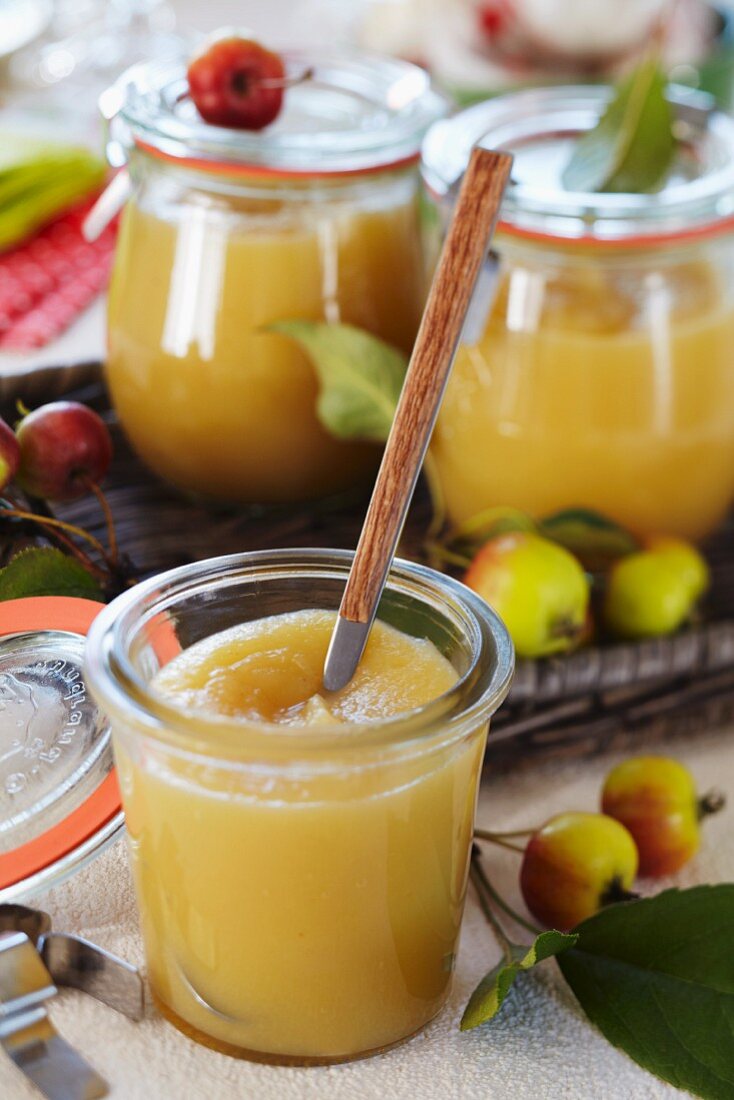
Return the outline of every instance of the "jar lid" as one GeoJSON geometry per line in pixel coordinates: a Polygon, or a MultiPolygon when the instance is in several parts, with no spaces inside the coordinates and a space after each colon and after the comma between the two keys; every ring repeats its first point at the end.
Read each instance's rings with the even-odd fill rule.
{"type": "Polygon", "coordinates": [[[710,97],[680,87],[668,92],[681,130],[676,161],[665,185],[658,192],[642,194],[578,192],[564,188],[562,174],[579,136],[594,126],[611,98],[611,89],[603,86],[568,86],[528,90],[498,97],[467,109],[448,120],[436,122],[427,135],[422,149],[426,184],[437,196],[450,198],[474,146],[506,149],[514,154],[513,179],[506,192],[499,228],[514,234],[553,239],[631,244],[683,239],[715,233],[732,226],[734,215],[734,118],[711,108],[710,97]]]}
{"type": "Polygon", "coordinates": [[[404,61],[361,52],[282,51],[289,77],[310,72],[308,78],[293,84],[285,93],[283,109],[273,124],[261,131],[246,131],[214,126],[202,120],[189,96],[185,58],[172,58],[142,63],[128,70],[100,99],[100,109],[110,123],[110,162],[119,166],[131,145],[138,145],[153,153],[205,167],[245,168],[250,172],[305,176],[374,171],[419,158],[421,141],[429,125],[446,113],[447,101],[432,88],[429,76],[422,68],[404,61]]]}
{"type": "Polygon", "coordinates": [[[56,884],[90,860],[118,835],[123,825],[120,796],[113,767],[109,726],[87,690],[83,673],[85,635],[103,605],[90,600],[61,597],[38,597],[0,602],[0,901],[18,900],[56,884]]]}

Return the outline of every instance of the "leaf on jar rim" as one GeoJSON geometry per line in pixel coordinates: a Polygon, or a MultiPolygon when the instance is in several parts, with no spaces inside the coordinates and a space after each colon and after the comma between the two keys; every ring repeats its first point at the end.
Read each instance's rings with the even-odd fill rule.
{"type": "Polygon", "coordinates": [[[513,944],[509,946],[510,958],[504,959],[488,972],[474,991],[463,1014],[460,1025],[462,1031],[470,1030],[494,1018],[501,1007],[515,980],[519,974],[550,958],[568,950],[576,943],[577,937],[574,933],[566,933],[553,930],[540,933],[529,947],[513,944]]]}
{"type": "Polygon", "coordinates": [[[377,337],[353,325],[299,320],[282,320],[269,325],[264,331],[279,333],[296,341],[312,362],[319,381],[317,413],[325,429],[338,439],[384,442],[389,434],[408,363],[403,354],[377,337]]]}
{"type": "Polygon", "coordinates": [[[80,562],[52,547],[35,548],[31,547],[16,554],[0,572],[0,601],[36,596],[60,595],[78,597],[93,600],[103,600],[103,594],[99,584],[80,562]]]}
{"type": "Polygon", "coordinates": [[[655,55],[646,57],[619,85],[596,125],[577,140],[571,157],[562,174],[562,182],[566,189],[579,192],[643,193],[657,190],[664,182],[673,162],[675,151],[672,109],[665,95],[666,79],[655,55]]]}
{"type": "Polygon", "coordinates": [[[654,897],[612,905],[576,926],[577,944],[558,959],[559,967],[587,1016],[612,1044],[624,1050],[634,1061],[662,1079],[707,1100],[730,1100],[734,1094],[734,952],[730,946],[734,920],[734,883],[667,890],[654,897]]]}

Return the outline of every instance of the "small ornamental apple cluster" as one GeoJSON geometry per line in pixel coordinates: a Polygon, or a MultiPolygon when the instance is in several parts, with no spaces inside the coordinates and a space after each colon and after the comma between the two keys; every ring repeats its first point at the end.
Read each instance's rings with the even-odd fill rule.
{"type": "Polygon", "coordinates": [[[466,584],[484,598],[503,619],[519,657],[536,658],[567,652],[592,639],[597,623],[605,632],[617,638],[634,640],[671,634],[689,620],[710,582],[708,566],[697,549],[682,539],[662,536],[648,540],[643,546],[631,548],[612,561],[603,572],[590,573],[568,548],[534,531],[513,531],[490,538],[477,552],[463,577],[466,584]]]}
{"type": "Polygon", "coordinates": [[[700,848],[700,821],[724,807],[724,796],[716,792],[698,796],[692,774],[675,759],[653,755],[631,758],[610,770],[601,792],[601,813],[565,812],[554,816],[538,830],[530,832],[496,833],[476,829],[475,837],[523,852],[519,886],[528,909],[542,924],[565,932],[609,904],[638,896],[630,891],[637,875],[653,878],[671,875],[687,863],[700,848]],[[508,838],[529,835],[525,848],[518,847],[508,838]]]}
{"type": "Polygon", "coordinates": [[[108,471],[113,455],[112,441],[108,429],[99,415],[85,405],[71,401],[58,401],[24,414],[14,430],[0,418],[0,520],[36,534],[42,532],[48,541],[78,560],[102,584],[108,587],[120,582],[126,567],[119,557],[114,522],[106,499],[99,483],[108,471]],[[91,493],[97,498],[104,514],[108,535],[108,549],[90,532],[55,517],[48,502],[66,503],[91,493]],[[19,490],[27,499],[27,504],[18,499],[19,490]],[[90,547],[95,553],[97,561],[84,547],[90,547]]]}

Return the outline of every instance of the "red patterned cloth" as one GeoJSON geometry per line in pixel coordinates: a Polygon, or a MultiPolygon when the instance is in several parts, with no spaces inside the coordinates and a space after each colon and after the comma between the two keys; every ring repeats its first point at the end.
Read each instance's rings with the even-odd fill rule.
{"type": "Polygon", "coordinates": [[[0,256],[0,351],[25,351],[41,347],[60,335],[107,285],[112,263],[116,233],[116,222],[109,225],[94,243],[85,242],[80,228],[92,203],[76,208],[49,225],[29,241],[0,256]]]}

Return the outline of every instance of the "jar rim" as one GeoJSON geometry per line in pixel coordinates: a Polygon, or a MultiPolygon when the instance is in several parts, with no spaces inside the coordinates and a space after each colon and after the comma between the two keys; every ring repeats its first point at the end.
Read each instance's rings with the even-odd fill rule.
{"type": "Polygon", "coordinates": [[[85,669],[89,684],[114,725],[114,713],[124,713],[145,736],[191,755],[246,760],[314,763],[336,752],[343,758],[363,757],[369,749],[384,753],[411,754],[460,740],[493,715],[508,693],[514,669],[514,652],[507,630],[495,612],[480,597],[458,581],[425,566],[396,558],[388,580],[387,590],[445,608],[464,623],[472,639],[473,657],[469,668],[448,691],[423,706],[383,720],[348,724],[346,737],[344,724],[307,728],[187,712],[151,691],[129,657],[125,633],[174,609],[176,599],[211,586],[247,578],[261,585],[265,578],[300,574],[306,579],[318,575],[346,580],[353,557],[352,551],[313,549],[255,551],[209,559],[166,571],[121,594],[97,616],[88,635],[85,669]]]}
{"type": "Polygon", "coordinates": [[[370,172],[418,160],[422,138],[430,125],[447,112],[448,100],[433,87],[427,71],[409,62],[363,51],[285,49],[281,52],[289,72],[308,72],[314,75],[288,89],[282,116],[262,131],[235,130],[205,123],[187,96],[186,61],[183,57],[171,57],[139,63],[126,71],[100,98],[100,110],[109,123],[108,158],[115,167],[126,161],[131,146],[138,145],[167,159],[213,168],[245,169],[277,175],[322,176],[370,172]]]}
{"type": "Polygon", "coordinates": [[[513,174],[501,211],[498,231],[529,238],[608,245],[652,245],[730,232],[734,215],[734,120],[721,111],[711,109],[710,97],[673,85],[668,93],[672,104],[685,123],[687,138],[681,144],[681,164],[661,191],[646,194],[581,192],[565,189],[560,175],[575,138],[595,125],[612,96],[612,88],[601,85],[570,85],[522,90],[484,101],[432,126],[423,143],[423,172],[426,185],[438,199],[451,201],[474,145],[505,149],[515,155],[513,174]]]}

